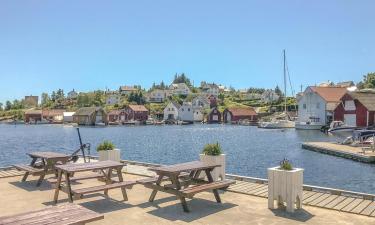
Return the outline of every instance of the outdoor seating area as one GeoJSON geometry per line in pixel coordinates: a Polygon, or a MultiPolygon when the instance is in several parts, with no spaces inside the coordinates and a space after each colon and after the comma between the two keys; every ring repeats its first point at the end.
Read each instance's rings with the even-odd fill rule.
{"type": "MultiPolygon", "coordinates": [[[[268,210],[267,199],[242,193],[236,193],[230,190],[248,189],[245,183],[249,186],[256,186],[248,182],[238,181],[233,187],[229,187],[227,192],[219,191],[222,204],[218,204],[211,192],[202,191],[196,194],[194,199],[186,201],[191,211],[186,214],[181,208],[181,201],[175,195],[160,191],[153,202],[149,202],[149,196],[153,190],[142,185],[136,185],[127,193],[129,201],[123,201],[123,195],[120,188],[108,190],[110,198],[101,191],[84,195],[84,198],[74,199],[74,204],[104,216],[104,219],[90,222],[89,224],[124,224],[125,220],[127,224],[247,224],[251,223],[260,224],[338,224],[342,223],[349,224],[373,224],[374,218],[370,217],[314,207],[304,205],[303,209],[297,210],[294,214],[290,214],[281,209],[268,210]]],[[[56,180],[53,174],[47,176],[47,181],[52,180],[53,182],[44,182],[37,188],[38,176],[29,178],[25,183],[21,181],[23,174],[12,169],[0,172],[0,185],[2,194],[2,201],[8,203],[0,205],[1,216],[9,218],[16,218],[20,213],[25,214],[28,210],[32,215],[34,210],[48,210],[52,207],[62,207],[70,203],[66,193],[60,193],[60,197],[55,205],[53,197],[56,180]]],[[[128,165],[121,172],[125,181],[142,183],[142,181],[155,183],[158,176],[150,177],[141,174],[150,167],[128,165]],[[138,176],[134,174],[141,172],[138,176]]],[[[71,180],[72,186],[78,189],[99,185],[98,179],[78,179],[94,175],[91,171],[81,171],[74,175],[71,180]]],[[[160,184],[167,188],[172,182],[165,176],[160,184]]],[[[83,213],[72,214],[75,219],[84,219],[83,213]]],[[[180,181],[191,174],[184,173],[180,175],[180,181]]],[[[66,223],[62,222],[57,224],[80,224],[78,223],[66,223]]]]}

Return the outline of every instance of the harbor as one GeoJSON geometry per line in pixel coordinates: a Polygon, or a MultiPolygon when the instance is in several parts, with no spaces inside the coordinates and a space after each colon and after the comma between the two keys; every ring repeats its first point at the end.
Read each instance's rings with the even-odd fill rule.
{"type": "Polygon", "coordinates": [[[355,147],[347,145],[337,143],[327,142],[306,142],[302,143],[302,148],[305,149],[313,151],[340,157],[366,163],[375,163],[375,151],[366,149],[364,151],[364,147],[355,147]]]}

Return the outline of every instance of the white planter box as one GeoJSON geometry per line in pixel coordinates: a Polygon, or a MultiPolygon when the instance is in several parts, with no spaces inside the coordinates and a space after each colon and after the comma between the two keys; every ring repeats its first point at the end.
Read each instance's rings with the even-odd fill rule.
{"type": "Polygon", "coordinates": [[[289,212],[294,212],[295,205],[298,208],[302,208],[303,192],[303,169],[299,168],[295,168],[289,171],[279,169],[279,167],[275,167],[271,168],[268,168],[268,206],[271,210],[275,208],[275,199],[279,205],[280,204],[286,203],[286,210],[289,212]]]}
{"type": "Polygon", "coordinates": [[[99,161],[104,161],[109,160],[113,161],[120,162],[121,158],[120,157],[120,149],[116,149],[112,150],[100,151],[98,152],[99,156],[99,161]]]}
{"type": "MultiPolygon", "coordinates": [[[[220,164],[221,166],[214,169],[211,173],[214,181],[216,181],[220,178],[221,180],[225,180],[225,154],[220,154],[222,155],[215,156],[200,154],[200,161],[209,163],[213,163],[220,164]]],[[[206,174],[204,173],[203,172],[200,176],[200,178],[202,178],[206,177],[206,174]]]]}

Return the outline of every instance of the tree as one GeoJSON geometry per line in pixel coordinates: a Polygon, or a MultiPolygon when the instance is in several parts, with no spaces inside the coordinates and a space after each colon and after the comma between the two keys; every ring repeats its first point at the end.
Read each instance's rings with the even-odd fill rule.
{"type": "Polygon", "coordinates": [[[10,101],[6,101],[5,110],[7,110],[7,111],[12,109],[12,103],[10,101]]]}
{"type": "Polygon", "coordinates": [[[375,72],[371,72],[371,73],[366,74],[368,75],[363,76],[363,82],[362,80],[363,85],[362,88],[375,88],[375,72]]]}
{"type": "Polygon", "coordinates": [[[0,111],[3,111],[3,103],[0,103],[0,111]]]}
{"type": "Polygon", "coordinates": [[[174,78],[173,83],[185,83],[187,86],[192,87],[190,80],[187,76],[183,73],[179,75],[176,73],[174,78]]]}
{"type": "Polygon", "coordinates": [[[64,93],[63,89],[58,89],[56,93],[56,99],[60,100],[63,99],[64,99],[65,95],[64,97],[64,93]]]}
{"type": "Polygon", "coordinates": [[[48,93],[42,93],[41,102],[42,106],[44,106],[44,107],[48,105],[50,101],[50,97],[49,97],[48,93]]]}
{"type": "Polygon", "coordinates": [[[54,90],[51,94],[51,100],[53,101],[57,100],[57,95],[55,91],[54,90]]]}
{"type": "Polygon", "coordinates": [[[281,97],[282,95],[283,97],[283,94],[281,90],[278,85],[277,85],[275,89],[274,90],[274,91],[277,95],[281,97]]]}

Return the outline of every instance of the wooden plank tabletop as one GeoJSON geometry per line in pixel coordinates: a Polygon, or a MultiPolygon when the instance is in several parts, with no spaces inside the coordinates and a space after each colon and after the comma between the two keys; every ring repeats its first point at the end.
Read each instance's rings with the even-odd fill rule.
{"type": "Polygon", "coordinates": [[[68,158],[71,156],[62,153],[52,152],[47,151],[45,152],[32,152],[27,154],[30,156],[36,158],[50,159],[63,159],[68,158]]]}
{"type": "Polygon", "coordinates": [[[124,164],[119,162],[111,161],[107,160],[109,161],[104,161],[85,163],[79,163],[59,165],[55,166],[56,169],[59,169],[63,171],[70,172],[75,172],[90,171],[98,169],[106,169],[111,168],[122,167],[125,165],[124,164]]]}
{"type": "Polygon", "coordinates": [[[11,216],[1,217],[0,220],[0,224],[23,224],[38,224],[42,225],[47,224],[62,224],[66,225],[71,224],[81,224],[98,220],[105,218],[103,215],[75,204],[63,204],[65,205],[53,206],[49,207],[39,210],[32,211],[19,214],[11,216]]]}
{"type": "Polygon", "coordinates": [[[155,172],[164,173],[178,173],[191,171],[196,170],[200,170],[209,169],[222,166],[220,164],[210,163],[208,163],[200,161],[191,161],[193,162],[188,162],[184,163],[171,165],[158,167],[152,167],[148,169],[155,172]]]}

